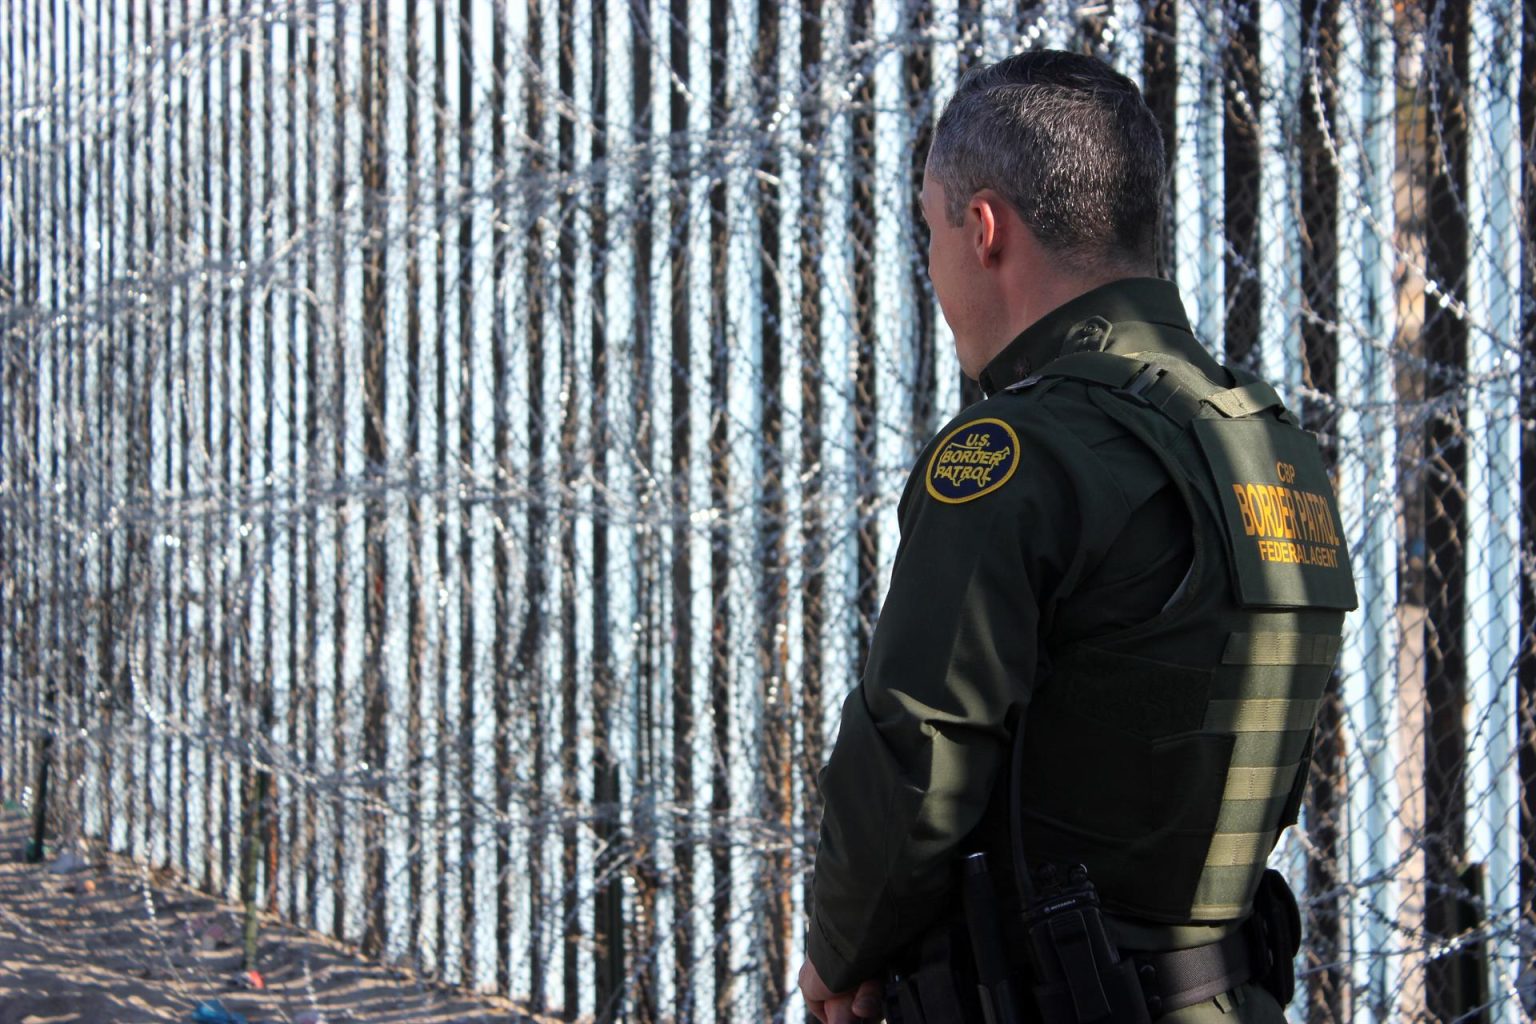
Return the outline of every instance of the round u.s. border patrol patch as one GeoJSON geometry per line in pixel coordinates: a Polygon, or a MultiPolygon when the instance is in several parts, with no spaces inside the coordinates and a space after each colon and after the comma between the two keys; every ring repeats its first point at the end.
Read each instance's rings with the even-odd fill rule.
{"type": "Polygon", "coordinates": [[[942,502],[953,504],[968,502],[998,489],[1009,480],[1017,468],[1019,460],[1019,442],[1014,430],[1000,419],[985,418],[968,422],[952,431],[935,448],[925,474],[926,489],[932,497],[942,502]]]}

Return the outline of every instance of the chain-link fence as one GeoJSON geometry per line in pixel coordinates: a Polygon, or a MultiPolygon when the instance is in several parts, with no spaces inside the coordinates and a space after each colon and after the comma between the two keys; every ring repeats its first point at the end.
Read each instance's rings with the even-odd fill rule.
{"type": "Polygon", "coordinates": [[[916,188],[935,113],[967,65],[1036,44],[1095,51],[1140,81],[1170,143],[1166,261],[1206,345],[1278,383],[1332,458],[1362,598],[1322,720],[1304,820],[1274,855],[1302,897],[1307,928],[1296,1020],[1518,1019],[1536,1012],[1535,374],[1527,344],[1535,318],[1536,11],[1497,2],[1388,5],[1384,0],[1047,2],[661,1],[9,0],[0,7],[0,784],[7,798],[45,805],[55,834],[92,837],[214,890],[458,983],[502,989],[541,1015],[648,1021],[801,1018],[793,988],[818,811],[813,778],[865,650],[896,544],[894,504],[916,448],[969,399],[926,279],[916,188]]]}

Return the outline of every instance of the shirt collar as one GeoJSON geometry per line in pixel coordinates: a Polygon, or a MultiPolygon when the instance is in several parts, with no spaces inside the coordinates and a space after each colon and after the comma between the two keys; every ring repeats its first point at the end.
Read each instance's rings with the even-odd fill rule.
{"type": "Polygon", "coordinates": [[[1071,328],[1090,316],[1102,317],[1112,324],[1119,321],[1137,321],[1162,325],[1187,334],[1193,333],[1175,284],[1156,278],[1126,278],[1097,287],[1052,310],[1022,332],[985,366],[978,379],[983,390],[988,396],[1028,376],[1061,354],[1071,328]]]}

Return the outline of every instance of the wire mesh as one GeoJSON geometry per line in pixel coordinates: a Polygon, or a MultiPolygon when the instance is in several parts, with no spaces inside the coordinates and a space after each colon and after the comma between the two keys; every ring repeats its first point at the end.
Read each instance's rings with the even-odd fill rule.
{"type": "Polygon", "coordinates": [[[842,695],[856,681],[896,544],[894,505],[916,449],[974,394],[962,379],[926,278],[916,190],[934,116],[966,66],[1032,45],[1096,52],[1141,82],[1170,144],[1165,258],[1205,345],[1274,381],[1322,439],[1336,478],[1362,596],[1323,715],[1304,818],[1274,854],[1305,906],[1298,1020],[1519,1019],[1536,1013],[1536,627],[1532,209],[1536,23],[1520,5],[1326,0],[1077,3],[595,0],[556,2],[23,0],[0,11],[0,789],[32,808],[49,780],[48,824],[457,984],[496,989],[559,1019],[784,1019],[804,1015],[793,987],[819,810],[814,786],[842,695]]]}

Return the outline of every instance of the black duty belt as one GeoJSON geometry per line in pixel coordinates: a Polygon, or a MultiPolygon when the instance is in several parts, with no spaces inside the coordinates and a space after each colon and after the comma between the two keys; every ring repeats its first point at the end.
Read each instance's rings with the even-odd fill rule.
{"type": "Polygon", "coordinates": [[[1194,948],[1164,952],[1125,951],[1138,964],[1138,973],[1148,997],[1148,1008],[1154,1018],[1213,998],[1254,978],[1249,929],[1245,926],[1218,941],[1194,948]]]}

